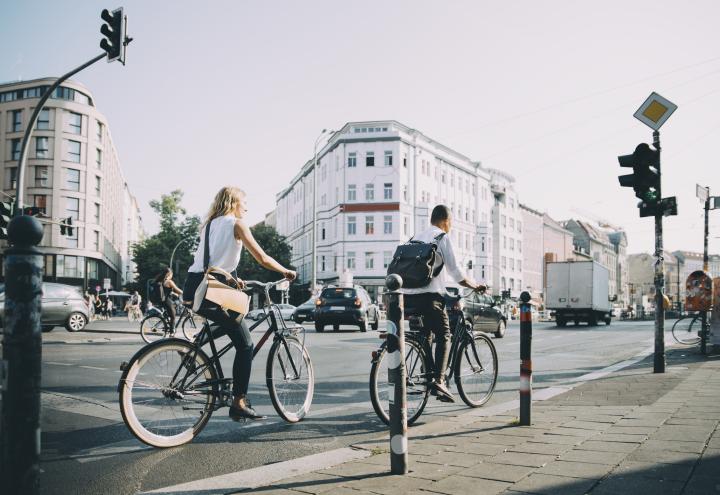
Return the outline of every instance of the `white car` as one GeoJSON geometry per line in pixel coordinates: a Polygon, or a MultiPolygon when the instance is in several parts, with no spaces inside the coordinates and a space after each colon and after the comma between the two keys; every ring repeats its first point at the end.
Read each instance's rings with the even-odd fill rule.
{"type": "MultiPolygon", "coordinates": [[[[278,304],[283,320],[291,320],[296,307],[292,305],[286,304],[278,304]]],[[[265,308],[263,307],[249,311],[246,317],[252,320],[258,320],[265,312],[265,308]]]]}

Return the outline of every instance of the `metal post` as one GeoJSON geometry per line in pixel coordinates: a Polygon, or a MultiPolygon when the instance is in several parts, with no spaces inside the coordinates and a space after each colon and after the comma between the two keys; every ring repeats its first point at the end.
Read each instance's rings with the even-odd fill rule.
{"type": "MultiPolygon", "coordinates": [[[[706,188],[708,192],[704,207],[704,241],[703,264],[703,271],[707,274],[709,271],[708,241],[709,233],[709,219],[710,201],[711,197],[709,188],[706,188]]],[[[708,325],[707,311],[702,311],[701,326],[701,336],[700,346],[701,354],[705,355],[707,352],[707,347],[708,325]]]]}
{"type": "Polygon", "coordinates": [[[399,291],[402,285],[402,278],[397,275],[389,275],[386,279],[386,286],[388,290],[385,294],[387,298],[387,340],[388,382],[394,384],[394,393],[389,396],[390,436],[390,446],[391,474],[407,474],[408,470],[407,412],[406,389],[405,350],[404,340],[403,295],[399,291]]]}
{"type": "MultiPolygon", "coordinates": [[[[654,276],[655,294],[655,332],[654,355],[654,373],[665,373],[664,323],[664,301],[663,297],[664,279],[663,238],[663,228],[662,224],[663,214],[662,208],[658,207],[655,217],[655,256],[656,258],[654,276]]],[[[658,173],[661,177],[660,162],[660,151],[661,151],[659,131],[653,131],[653,144],[658,152],[658,173]]],[[[662,197],[661,191],[660,179],[658,182],[657,199],[659,205],[662,197]]]]}
{"type": "Polygon", "coordinates": [[[42,255],[36,247],[44,236],[41,223],[33,216],[19,216],[12,219],[8,228],[8,241],[12,246],[5,250],[4,271],[6,278],[3,355],[0,382],[2,390],[2,416],[0,420],[2,459],[2,493],[38,494],[39,488],[41,355],[42,341],[41,335],[42,255]]]}
{"type": "Polygon", "coordinates": [[[528,291],[523,291],[520,296],[521,301],[520,308],[520,357],[521,361],[520,368],[520,414],[519,423],[522,427],[531,425],[532,378],[531,341],[532,343],[532,319],[531,306],[529,303],[531,297],[528,291]]]}

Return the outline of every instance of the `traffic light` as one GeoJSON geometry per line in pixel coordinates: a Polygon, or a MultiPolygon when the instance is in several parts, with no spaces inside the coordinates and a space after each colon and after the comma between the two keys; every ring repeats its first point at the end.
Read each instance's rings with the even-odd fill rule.
{"type": "Polygon", "coordinates": [[[100,31],[106,37],[100,41],[100,46],[107,54],[109,63],[115,60],[120,60],[124,66],[125,60],[125,18],[123,14],[123,8],[121,7],[111,12],[106,9],[102,10],[101,17],[105,22],[101,27],[100,31]]]}
{"type": "Polygon", "coordinates": [[[33,207],[27,207],[23,209],[23,215],[33,216],[37,216],[42,214],[43,213],[41,208],[36,206],[31,206],[33,207]]]}
{"type": "Polygon", "coordinates": [[[641,201],[649,206],[658,203],[660,200],[658,193],[660,186],[659,151],[651,149],[649,145],[645,143],[641,143],[636,148],[632,155],[619,156],[618,160],[621,167],[633,167],[633,174],[619,176],[619,182],[622,187],[632,187],[636,195],[641,201]]]}
{"type": "Polygon", "coordinates": [[[70,237],[72,237],[73,236],[72,217],[68,217],[68,218],[62,220],[60,224],[60,231],[61,235],[66,235],[70,237]]]}
{"type": "Polygon", "coordinates": [[[13,216],[13,202],[0,202],[0,239],[7,239],[7,232],[8,226],[10,221],[13,216]]]}

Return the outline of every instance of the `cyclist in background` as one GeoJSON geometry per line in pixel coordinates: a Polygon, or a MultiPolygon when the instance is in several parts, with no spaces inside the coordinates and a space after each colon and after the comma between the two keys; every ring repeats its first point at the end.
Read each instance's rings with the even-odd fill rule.
{"type": "Polygon", "coordinates": [[[175,329],[175,320],[176,316],[175,305],[172,298],[173,294],[182,295],[182,290],[172,281],[173,273],[169,267],[165,267],[157,275],[153,283],[154,286],[152,290],[155,301],[151,301],[165,309],[171,329],[175,329]]]}
{"type": "MultiPolygon", "coordinates": [[[[436,396],[438,400],[446,402],[455,402],[454,398],[444,382],[444,376],[448,363],[450,348],[451,335],[448,315],[445,306],[444,295],[446,291],[446,280],[445,273],[449,274],[451,279],[459,285],[479,291],[484,291],[486,287],[478,283],[464,273],[457,261],[449,234],[452,225],[450,209],[444,205],[436,205],[431,214],[431,227],[412,238],[421,242],[430,243],[440,236],[436,246],[442,258],[435,263],[443,263],[444,268],[426,287],[401,289],[405,296],[404,303],[406,308],[412,308],[422,316],[425,328],[432,331],[435,336],[436,344],[434,363],[435,367],[435,376],[431,388],[431,394],[436,396]]],[[[431,347],[432,334],[428,331],[427,340],[431,347]]]]}

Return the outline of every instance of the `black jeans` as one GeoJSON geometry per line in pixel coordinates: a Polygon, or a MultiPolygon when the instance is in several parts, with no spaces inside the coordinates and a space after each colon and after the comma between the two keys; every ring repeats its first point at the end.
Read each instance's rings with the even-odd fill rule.
{"type": "MultiPolygon", "coordinates": [[[[220,308],[201,310],[199,314],[219,326],[219,330],[213,330],[213,338],[227,334],[231,340],[236,350],[233,365],[233,393],[236,397],[240,395],[246,395],[249,387],[254,346],[248,327],[243,318],[239,321],[220,308]]],[[[183,301],[192,301],[196,290],[204,274],[200,273],[189,272],[183,291],[183,301]]]]}
{"type": "Polygon", "coordinates": [[[445,301],[442,295],[435,293],[423,293],[419,294],[404,294],[404,306],[409,313],[422,315],[428,349],[432,349],[432,338],[434,333],[436,343],[434,363],[436,381],[442,381],[448,364],[450,348],[451,335],[448,315],[445,308],[445,301]]]}

